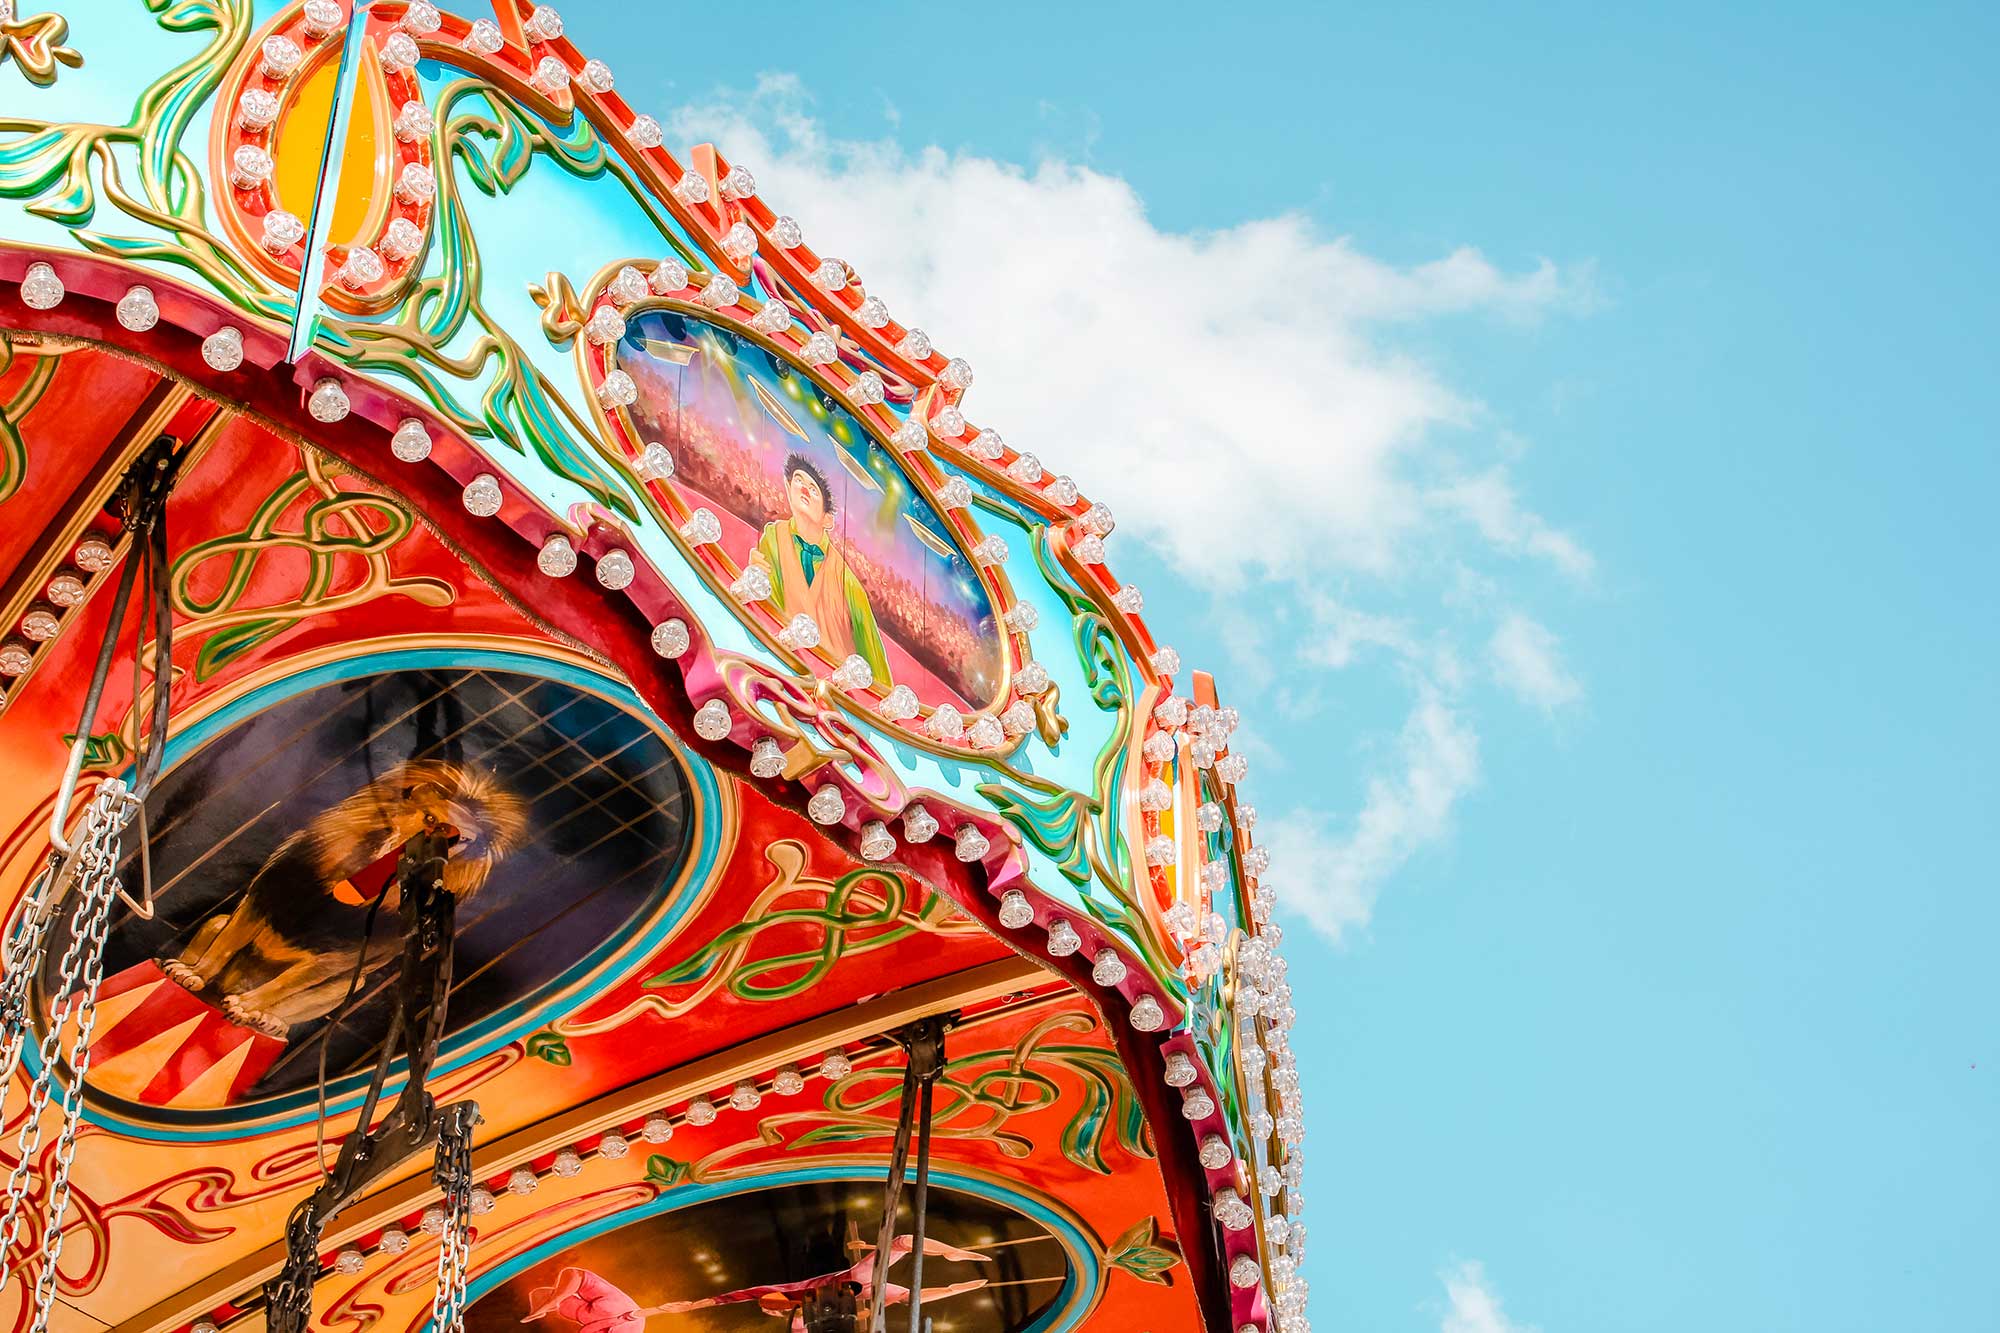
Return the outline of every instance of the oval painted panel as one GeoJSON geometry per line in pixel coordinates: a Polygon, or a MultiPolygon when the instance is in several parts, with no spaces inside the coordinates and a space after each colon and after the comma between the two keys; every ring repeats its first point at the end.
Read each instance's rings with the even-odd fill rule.
{"type": "Polygon", "coordinates": [[[722,548],[739,569],[760,564],[772,578],[779,624],[806,613],[821,627],[821,647],[835,663],[857,652],[873,666],[879,691],[907,684],[927,706],[950,701],[960,709],[986,707],[1006,679],[1004,642],[987,589],[939,511],[846,408],[786,359],[718,323],[673,310],[653,309],[631,316],[616,361],[632,377],[640,397],[627,411],[638,439],[666,444],[677,463],[671,484],[690,507],[708,507],[722,523],[722,548]]]}
{"type": "MultiPolygon", "coordinates": [[[[536,1004],[659,912],[681,875],[695,822],[687,773],[655,727],[621,705],[562,681],[464,665],[380,673],[312,688],[235,721],[164,775],[149,801],[156,914],[149,922],[120,907],[109,938],[89,1082],[95,1101],[140,1120],[191,1125],[231,1121],[313,1097],[325,1029],[330,1084],[369,1068],[390,1021],[402,945],[394,873],[398,849],[428,811],[462,831],[445,876],[459,900],[450,1020],[441,1058],[470,1032],[522,1021],[536,1004]]],[[[57,939],[43,971],[45,992],[67,938],[57,939]]],[[[137,864],[128,857],[126,883],[137,883],[137,864]]]]}
{"type": "MultiPolygon", "coordinates": [[[[594,1237],[548,1245],[466,1308],[467,1333],[519,1333],[524,1324],[543,1333],[603,1333],[613,1312],[637,1307],[652,1312],[646,1323],[652,1333],[773,1333],[796,1326],[797,1304],[811,1285],[838,1282],[871,1252],[878,1234],[884,1186],[872,1180],[805,1180],[717,1198],[635,1221],[594,1237]]],[[[951,1251],[933,1249],[925,1258],[923,1312],[933,1328],[958,1333],[1018,1333],[1040,1326],[1073,1291],[1067,1250],[1050,1228],[999,1200],[933,1183],[927,1200],[926,1235],[951,1251]]],[[[889,1328],[904,1327],[911,1262],[905,1252],[890,1268],[889,1328]]],[[[899,1208],[899,1235],[914,1232],[909,1190],[899,1208]]]]}

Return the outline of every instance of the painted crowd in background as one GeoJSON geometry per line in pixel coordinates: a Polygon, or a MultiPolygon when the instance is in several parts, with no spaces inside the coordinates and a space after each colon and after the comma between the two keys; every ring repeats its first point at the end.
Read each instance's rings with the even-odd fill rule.
{"type": "Polygon", "coordinates": [[[684,312],[654,309],[632,319],[618,348],[618,366],[632,376],[640,396],[628,410],[638,438],[667,444],[676,460],[672,483],[695,505],[709,506],[723,523],[722,547],[738,567],[761,566],[773,584],[772,603],[783,621],[802,613],[814,617],[824,647],[836,662],[856,653],[870,664],[879,690],[906,683],[927,703],[950,701],[962,709],[985,707],[1004,685],[1004,649],[990,596],[938,511],[852,413],[792,364],[737,332],[684,312]]]}

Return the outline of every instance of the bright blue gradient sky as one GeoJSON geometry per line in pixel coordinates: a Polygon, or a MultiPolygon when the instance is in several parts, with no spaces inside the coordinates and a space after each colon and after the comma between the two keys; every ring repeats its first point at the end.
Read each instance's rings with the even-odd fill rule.
{"type": "Polygon", "coordinates": [[[1999,23],[1992,9],[1694,6],[1382,7],[1109,5],[645,7],[568,1],[569,32],[642,108],[718,132],[817,243],[897,279],[870,285],[977,366],[1005,366],[1035,310],[977,296],[985,250],[1034,251],[1052,214],[1007,209],[1035,190],[1072,203],[1124,183],[1144,209],[1081,214],[1048,243],[1050,279],[1131,289],[1129,338],[1108,350],[1127,405],[1194,378],[1223,412],[1306,395],[1333,407],[1364,396],[1328,369],[1362,365],[1429,403],[1384,409],[1383,449],[1356,463],[1344,417],[1297,411],[1211,438],[1189,407],[1173,444],[1235,474],[1232,449],[1317,476],[1328,517],[1261,482],[1289,539],[1274,546],[1227,504],[1191,525],[1171,490],[1144,485],[1088,415],[1099,371],[1082,358],[1042,379],[990,369],[967,405],[1120,509],[1113,566],[1148,590],[1148,616],[1244,710],[1285,902],[1308,1096],[1312,1311],[1320,1328],[1392,1333],[2000,1329],[2000,876],[2000,729],[1995,336],[1999,23]],[[1247,223],[1293,217],[1292,257],[1353,258],[1386,289],[1348,311],[1337,274],[1298,289],[1233,270],[1247,223]],[[1198,276],[1272,308],[1270,329],[1189,314],[1132,237],[1204,257],[1198,276]],[[789,178],[917,204],[863,227],[846,206],[776,188],[789,178]],[[1465,247],[1463,286],[1423,268],[1465,247]],[[942,181],[973,216],[930,217],[942,181]],[[1337,499],[1373,484],[1382,497],[1348,513],[1337,499]],[[1240,569],[1200,551],[1256,550],[1240,569]]]}

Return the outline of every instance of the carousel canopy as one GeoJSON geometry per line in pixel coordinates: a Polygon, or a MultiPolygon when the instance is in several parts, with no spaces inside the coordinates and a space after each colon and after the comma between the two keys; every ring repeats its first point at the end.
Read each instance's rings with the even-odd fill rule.
{"type": "Polygon", "coordinates": [[[980,420],[974,374],[781,208],[721,145],[673,146],[546,6],[461,17],[420,1],[82,0],[53,15],[0,4],[0,795],[0,898],[10,904],[0,1018],[7,1277],[0,1304],[17,1333],[550,1327],[557,1333],[884,1327],[920,1317],[939,1333],[1303,1329],[1300,1116],[1285,977],[1230,708],[1144,624],[1142,596],[1106,563],[1114,516],[1066,475],[980,420]]]}

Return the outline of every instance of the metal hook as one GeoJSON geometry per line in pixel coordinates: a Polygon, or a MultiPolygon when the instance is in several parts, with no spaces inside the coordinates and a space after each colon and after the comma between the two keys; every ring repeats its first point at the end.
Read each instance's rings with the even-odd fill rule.
{"type": "Polygon", "coordinates": [[[63,778],[59,786],[49,828],[49,840],[52,846],[66,858],[74,854],[75,848],[66,835],[66,828],[75,796],[75,792],[90,737],[80,730],[73,744],[63,778]]]}

